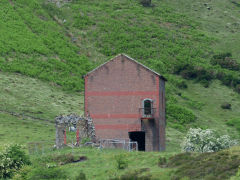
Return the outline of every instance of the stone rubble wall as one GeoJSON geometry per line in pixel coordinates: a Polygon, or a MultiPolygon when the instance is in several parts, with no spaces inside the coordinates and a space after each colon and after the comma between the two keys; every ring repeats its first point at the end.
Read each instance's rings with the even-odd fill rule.
{"type": "Polygon", "coordinates": [[[56,136],[56,147],[59,148],[60,148],[64,146],[64,136],[66,129],[67,128],[72,127],[72,126],[78,130],[79,130],[79,139],[80,141],[85,138],[90,138],[91,142],[95,142],[96,140],[95,127],[94,127],[92,119],[89,117],[85,117],[79,116],[75,114],[71,114],[65,116],[61,115],[55,118],[56,136]]]}

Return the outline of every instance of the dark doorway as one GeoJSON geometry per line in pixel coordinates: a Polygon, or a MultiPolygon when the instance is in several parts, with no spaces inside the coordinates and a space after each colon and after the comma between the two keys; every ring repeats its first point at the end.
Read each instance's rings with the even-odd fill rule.
{"type": "Polygon", "coordinates": [[[138,145],[138,150],[141,151],[145,151],[145,132],[143,131],[132,131],[134,132],[129,132],[129,137],[131,141],[137,141],[138,145]]]}

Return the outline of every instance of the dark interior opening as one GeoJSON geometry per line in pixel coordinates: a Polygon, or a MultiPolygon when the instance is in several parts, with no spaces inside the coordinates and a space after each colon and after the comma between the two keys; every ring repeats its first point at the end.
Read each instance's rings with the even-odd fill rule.
{"type": "Polygon", "coordinates": [[[144,113],[145,115],[149,115],[153,113],[151,111],[152,107],[152,102],[149,100],[144,100],[144,113]]]}
{"type": "Polygon", "coordinates": [[[143,131],[132,131],[134,132],[129,132],[129,137],[131,141],[136,141],[138,144],[138,150],[141,151],[145,151],[145,132],[143,131]]]}

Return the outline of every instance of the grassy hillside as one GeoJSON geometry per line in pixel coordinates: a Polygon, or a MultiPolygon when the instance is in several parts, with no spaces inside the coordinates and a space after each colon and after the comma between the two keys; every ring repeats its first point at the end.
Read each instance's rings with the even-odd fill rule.
{"type": "Polygon", "coordinates": [[[70,93],[64,92],[57,87],[51,86],[49,84],[36,79],[23,76],[19,74],[12,74],[0,72],[0,131],[0,144],[10,143],[8,142],[23,143],[37,141],[54,141],[55,137],[55,127],[54,118],[61,114],[68,114],[73,113],[82,114],[83,106],[83,98],[81,94],[77,93],[70,93]]]}
{"type": "Polygon", "coordinates": [[[18,174],[24,175],[26,179],[44,179],[53,177],[57,179],[93,179],[100,180],[104,179],[109,180],[143,179],[148,180],[177,180],[181,179],[192,180],[204,179],[209,180],[213,179],[217,180],[228,179],[236,174],[238,170],[238,165],[240,160],[239,147],[235,147],[230,149],[214,153],[182,153],[174,156],[174,153],[144,152],[131,152],[127,153],[119,150],[112,150],[89,148],[85,148],[75,149],[74,153],[71,149],[66,149],[49,153],[31,155],[32,165],[24,168],[18,174]],[[81,162],[73,162],[82,158],[81,162]],[[119,163],[124,168],[118,168],[119,163]]]}
{"type": "Polygon", "coordinates": [[[44,0],[1,0],[0,5],[0,72],[0,124],[2,135],[1,142],[12,140],[22,142],[40,139],[52,140],[54,135],[52,122],[55,116],[72,112],[81,113],[83,108],[83,99],[82,95],[83,85],[82,75],[119,53],[125,53],[167,77],[167,137],[168,151],[179,151],[179,146],[186,131],[190,127],[214,128],[221,134],[228,134],[235,138],[240,138],[240,133],[235,126],[228,126],[227,121],[240,122],[240,57],[238,51],[240,33],[239,19],[240,15],[237,1],[218,0],[209,2],[205,1],[182,0],[178,1],[153,0],[153,7],[143,7],[137,0],[106,0],[102,1],[94,0],[90,1],[84,0],[58,5],[44,0]],[[220,107],[224,103],[229,103],[233,106],[231,110],[225,110],[220,107]],[[8,133],[14,129],[19,129],[14,136],[8,133]],[[17,113],[18,116],[12,116],[11,112],[17,113]],[[40,124],[45,120],[50,120],[43,123],[40,129],[40,124]],[[8,127],[8,122],[14,123],[8,127]],[[21,122],[23,114],[25,119],[21,122]]]}
{"type": "Polygon", "coordinates": [[[211,37],[215,37],[217,40],[212,46],[214,51],[223,52],[231,52],[238,62],[240,62],[240,56],[238,47],[240,46],[240,41],[239,37],[240,35],[239,31],[240,25],[240,11],[239,13],[240,6],[240,2],[237,0],[228,1],[226,0],[222,0],[210,1],[206,0],[202,1],[184,0],[175,1],[171,0],[169,1],[163,1],[173,7],[180,7],[175,9],[180,13],[183,13],[194,18],[195,20],[199,22],[199,26],[201,30],[209,34],[211,37]]]}
{"type": "Polygon", "coordinates": [[[63,87],[62,89],[78,91],[83,88],[83,81],[81,77],[90,69],[91,65],[87,59],[79,50],[72,40],[61,26],[59,26],[57,22],[53,20],[53,17],[46,12],[42,6],[42,1],[26,1],[22,0],[18,1],[4,0],[0,2],[0,40],[1,38],[0,47],[0,69],[4,71],[16,72],[33,77],[34,77],[52,82],[63,87]]]}

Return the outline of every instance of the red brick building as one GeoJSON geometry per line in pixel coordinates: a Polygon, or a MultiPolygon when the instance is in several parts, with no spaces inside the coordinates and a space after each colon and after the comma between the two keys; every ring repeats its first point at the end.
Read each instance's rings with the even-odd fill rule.
{"type": "Polygon", "coordinates": [[[96,130],[96,136],[100,139],[130,139],[138,142],[139,150],[154,151],[161,151],[165,150],[165,127],[166,123],[165,116],[165,83],[166,79],[164,77],[124,54],[120,54],[87,74],[85,77],[85,115],[89,115],[92,117],[96,130]]]}

